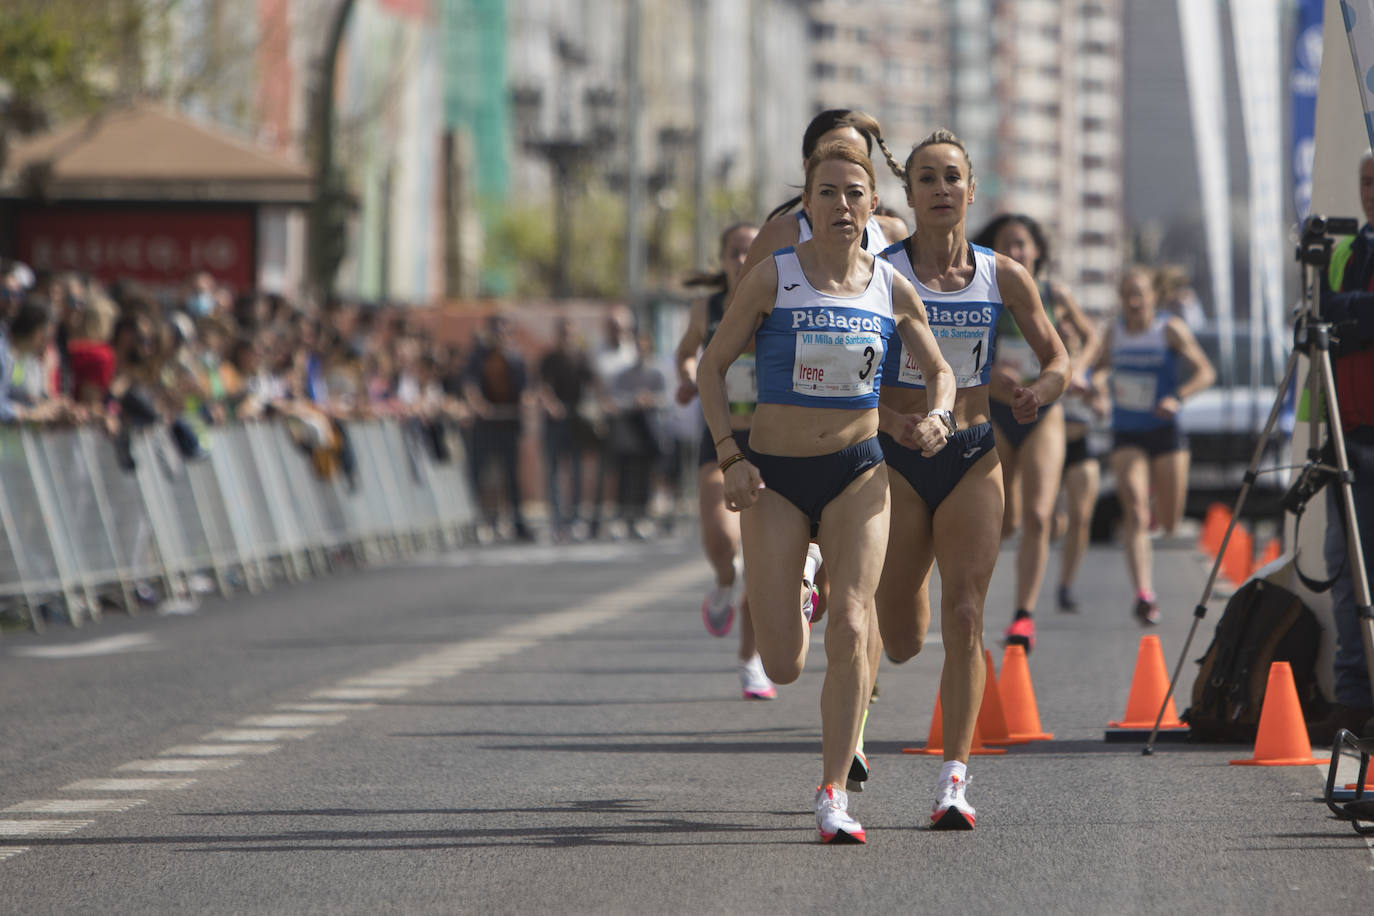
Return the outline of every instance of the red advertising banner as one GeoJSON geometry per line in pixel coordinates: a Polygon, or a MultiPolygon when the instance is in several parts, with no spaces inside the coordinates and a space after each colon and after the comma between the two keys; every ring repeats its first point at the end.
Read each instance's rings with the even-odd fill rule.
{"type": "Polygon", "coordinates": [[[252,207],[167,208],[147,207],[55,207],[47,208],[20,208],[15,215],[16,256],[36,269],[79,270],[106,281],[129,277],[157,286],[179,285],[195,272],[208,271],[221,283],[239,291],[251,289],[256,281],[255,213],[252,207]]]}

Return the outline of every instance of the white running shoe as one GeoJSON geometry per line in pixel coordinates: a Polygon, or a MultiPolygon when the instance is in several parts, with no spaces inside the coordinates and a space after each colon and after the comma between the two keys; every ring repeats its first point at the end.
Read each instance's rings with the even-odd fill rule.
{"type": "Polygon", "coordinates": [[[712,636],[723,637],[729,633],[736,613],[733,596],[734,591],[733,586],[718,586],[708,593],[702,604],[702,617],[707,630],[712,636]]]}
{"type": "Polygon", "coordinates": [[[970,779],[966,776],[962,779],[952,775],[948,781],[937,786],[937,794],[931,816],[931,830],[973,830],[975,822],[975,809],[965,800],[965,792],[970,779]]]}
{"type": "Polygon", "coordinates": [[[822,563],[822,557],[819,545],[811,541],[808,545],[807,556],[813,563],[812,577],[808,578],[805,574],[805,567],[802,583],[805,590],[801,600],[801,608],[803,616],[809,625],[812,621],[819,601],[819,595],[814,583],[814,578],[822,563]]]}
{"type": "Polygon", "coordinates": [[[768,700],[776,699],[777,694],[775,686],[766,675],[759,654],[754,654],[751,658],[738,664],[738,670],[743,698],[747,699],[768,700]]]}
{"type": "Polygon", "coordinates": [[[820,836],[824,843],[865,843],[865,833],[863,828],[848,812],[848,794],[831,784],[818,788],[815,800],[815,808],[820,836]]]}

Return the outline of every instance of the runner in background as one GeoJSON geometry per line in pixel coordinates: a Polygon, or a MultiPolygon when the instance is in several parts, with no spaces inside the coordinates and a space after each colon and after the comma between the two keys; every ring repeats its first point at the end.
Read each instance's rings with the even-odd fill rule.
{"type": "MultiPolygon", "coordinates": [[[[1004,312],[997,330],[998,344],[990,379],[991,419],[1002,464],[1007,502],[1002,527],[1004,538],[1021,529],[1017,553],[1013,619],[1005,631],[1004,642],[1034,649],[1036,637],[1033,615],[1046,568],[1053,516],[1065,464],[1066,435],[1064,413],[1057,404],[1048,406],[1031,422],[1020,421],[1012,414],[1013,391],[1037,378],[1044,368],[1014,320],[1004,312]]],[[[1098,335],[1065,286],[1042,279],[1050,252],[1046,237],[1036,220],[1021,214],[1002,214],[992,220],[975,238],[975,242],[1009,257],[1026,269],[1037,283],[1040,298],[1052,328],[1072,324],[1090,355],[1100,347],[1098,335]]],[[[1070,378],[1068,391],[1087,390],[1082,377],[1070,378]]]]}
{"type": "Polygon", "coordinates": [[[1121,313],[1119,322],[1110,330],[1093,377],[1099,388],[1110,383],[1113,404],[1111,465],[1122,509],[1122,540],[1128,571],[1136,592],[1133,613],[1142,625],[1156,625],[1160,619],[1153,583],[1150,531],[1152,518],[1167,535],[1172,533],[1183,513],[1188,479],[1189,452],[1177,418],[1184,399],[1213,385],[1216,372],[1182,317],[1157,314],[1154,272],[1138,264],[1127,269],[1120,283],[1121,313]]]}
{"type": "MultiPolygon", "coordinates": [[[[723,475],[718,466],[709,428],[704,428],[699,451],[698,494],[703,549],[715,572],[716,584],[703,600],[701,611],[707,632],[722,637],[729,633],[738,607],[739,619],[738,670],[743,697],[747,699],[774,699],[777,691],[765,674],[755,644],[755,637],[747,596],[741,592],[736,560],[740,539],[738,514],[725,508],[723,475]]],[[[720,273],[688,280],[689,285],[714,285],[720,288],[709,297],[693,302],[687,327],[676,351],[678,382],[676,400],[685,405],[697,396],[696,378],[698,353],[709,343],[724,316],[726,298],[739,282],[745,256],[758,230],[749,223],[737,223],[725,228],[720,237],[720,273]]],[[[741,354],[725,373],[732,434],[741,450],[747,449],[749,430],[757,398],[753,350],[741,354]]]]}

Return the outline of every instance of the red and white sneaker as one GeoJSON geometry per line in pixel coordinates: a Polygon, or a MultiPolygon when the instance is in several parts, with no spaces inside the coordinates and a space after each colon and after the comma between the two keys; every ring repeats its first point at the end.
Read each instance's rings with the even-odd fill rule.
{"type": "Polygon", "coordinates": [[[738,669],[742,692],[744,699],[769,700],[776,699],[777,693],[775,686],[767,676],[763,668],[760,656],[756,653],[749,660],[739,662],[738,669]]]}
{"type": "Polygon", "coordinates": [[[848,794],[833,784],[828,784],[817,789],[815,801],[815,810],[820,835],[823,843],[865,843],[865,833],[863,828],[848,812],[848,794]]]}
{"type": "Polygon", "coordinates": [[[951,775],[948,782],[943,783],[937,787],[937,794],[931,816],[931,830],[973,830],[975,823],[975,809],[965,800],[965,791],[970,779],[951,775]]]}

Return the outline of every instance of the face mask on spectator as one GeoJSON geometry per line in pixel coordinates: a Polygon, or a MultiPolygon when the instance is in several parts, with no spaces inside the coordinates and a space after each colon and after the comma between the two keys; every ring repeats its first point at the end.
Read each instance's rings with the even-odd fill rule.
{"type": "Polygon", "coordinates": [[[198,317],[203,317],[211,313],[214,307],[214,297],[208,292],[203,291],[197,293],[191,297],[188,303],[189,310],[198,317]]]}

